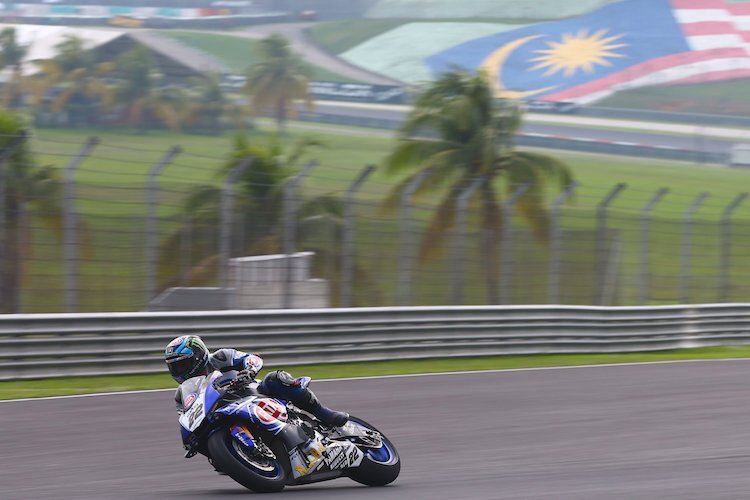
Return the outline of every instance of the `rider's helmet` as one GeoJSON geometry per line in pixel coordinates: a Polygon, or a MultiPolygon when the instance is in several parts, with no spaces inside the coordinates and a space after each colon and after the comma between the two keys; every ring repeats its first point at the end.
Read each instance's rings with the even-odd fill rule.
{"type": "Polygon", "coordinates": [[[202,374],[207,368],[209,356],[209,350],[199,336],[193,335],[184,335],[176,338],[169,343],[165,350],[165,359],[171,375],[179,384],[190,378],[202,374]]]}

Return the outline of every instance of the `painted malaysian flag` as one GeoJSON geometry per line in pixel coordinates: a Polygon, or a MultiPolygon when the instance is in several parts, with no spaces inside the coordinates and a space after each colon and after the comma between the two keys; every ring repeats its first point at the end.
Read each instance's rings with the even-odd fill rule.
{"type": "Polygon", "coordinates": [[[622,0],[607,5],[585,15],[570,19],[537,24],[469,41],[429,57],[426,62],[436,75],[456,66],[471,70],[483,69],[488,73],[498,95],[511,98],[590,103],[621,90],[657,84],[704,82],[746,77],[750,77],[750,3],[732,3],[725,0],[622,0]]]}

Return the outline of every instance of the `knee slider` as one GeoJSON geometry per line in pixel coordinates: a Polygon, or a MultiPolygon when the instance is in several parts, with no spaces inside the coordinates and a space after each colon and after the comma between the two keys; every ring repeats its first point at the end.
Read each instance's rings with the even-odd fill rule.
{"type": "Polygon", "coordinates": [[[303,395],[305,391],[289,373],[283,370],[279,370],[266,375],[259,385],[260,391],[270,396],[278,396],[287,399],[291,399],[299,397],[303,395]]]}

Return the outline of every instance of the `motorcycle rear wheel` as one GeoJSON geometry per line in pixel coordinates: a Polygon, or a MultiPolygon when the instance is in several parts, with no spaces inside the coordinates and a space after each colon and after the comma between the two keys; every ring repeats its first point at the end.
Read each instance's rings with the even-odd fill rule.
{"type": "Polygon", "coordinates": [[[232,437],[227,430],[220,430],[210,436],[208,442],[208,450],[215,465],[238,483],[255,492],[277,492],[282,490],[286,483],[287,472],[278,459],[270,459],[262,457],[257,457],[245,452],[239,444],[232,437]]]}
{"type": "Polygon", "coordinates": [[[382,438],[382,444],[381,448],[375,449],[370,449],[363,447],[359,448],[365,455],[360,466],[349,471],[348,476],[353,480],[359,483],[370,486],[384,486],[393,482],[399,476],[401,465],[400,458],[394,446],[386,436],[380,432],[377,428],[363,420],[352,416],[350,416],[349,420],[367,428],[376,431],[380,433],[382,438]]]}

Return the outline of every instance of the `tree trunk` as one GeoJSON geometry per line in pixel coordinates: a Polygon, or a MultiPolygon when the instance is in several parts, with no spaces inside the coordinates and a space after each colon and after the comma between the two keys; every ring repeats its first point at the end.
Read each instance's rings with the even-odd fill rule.
{"type": "Polygon", "coordinates": [[[287,99],[280,99],[277,104],[276,111],[277,130],[280,136],[286,136],[287,104],[287,99]]]}
{"type": "Polygon", "coordinates": [[[3,259],[0,265],[1,269],[0,276],[0,313],[19,313],[19,295],[21,283],[21,270],[23,257],[20,252],[20,212],[16,200],[9,199],[5,209],[5,227],[1,228],[3,233],[3,259]]]}
{"type": "Polygon", "coordinates": [[[487,303],[490,305],[495,305],[499,303],[499,256],[497,251],[500,231],[499,224],[500,224],[499,209],[495,196],[494,189],[488,181],[481,187],[482,204],[481,219],[480,248],[482,265],[482,269],[484,273],[487,292],[487,303]]]}

